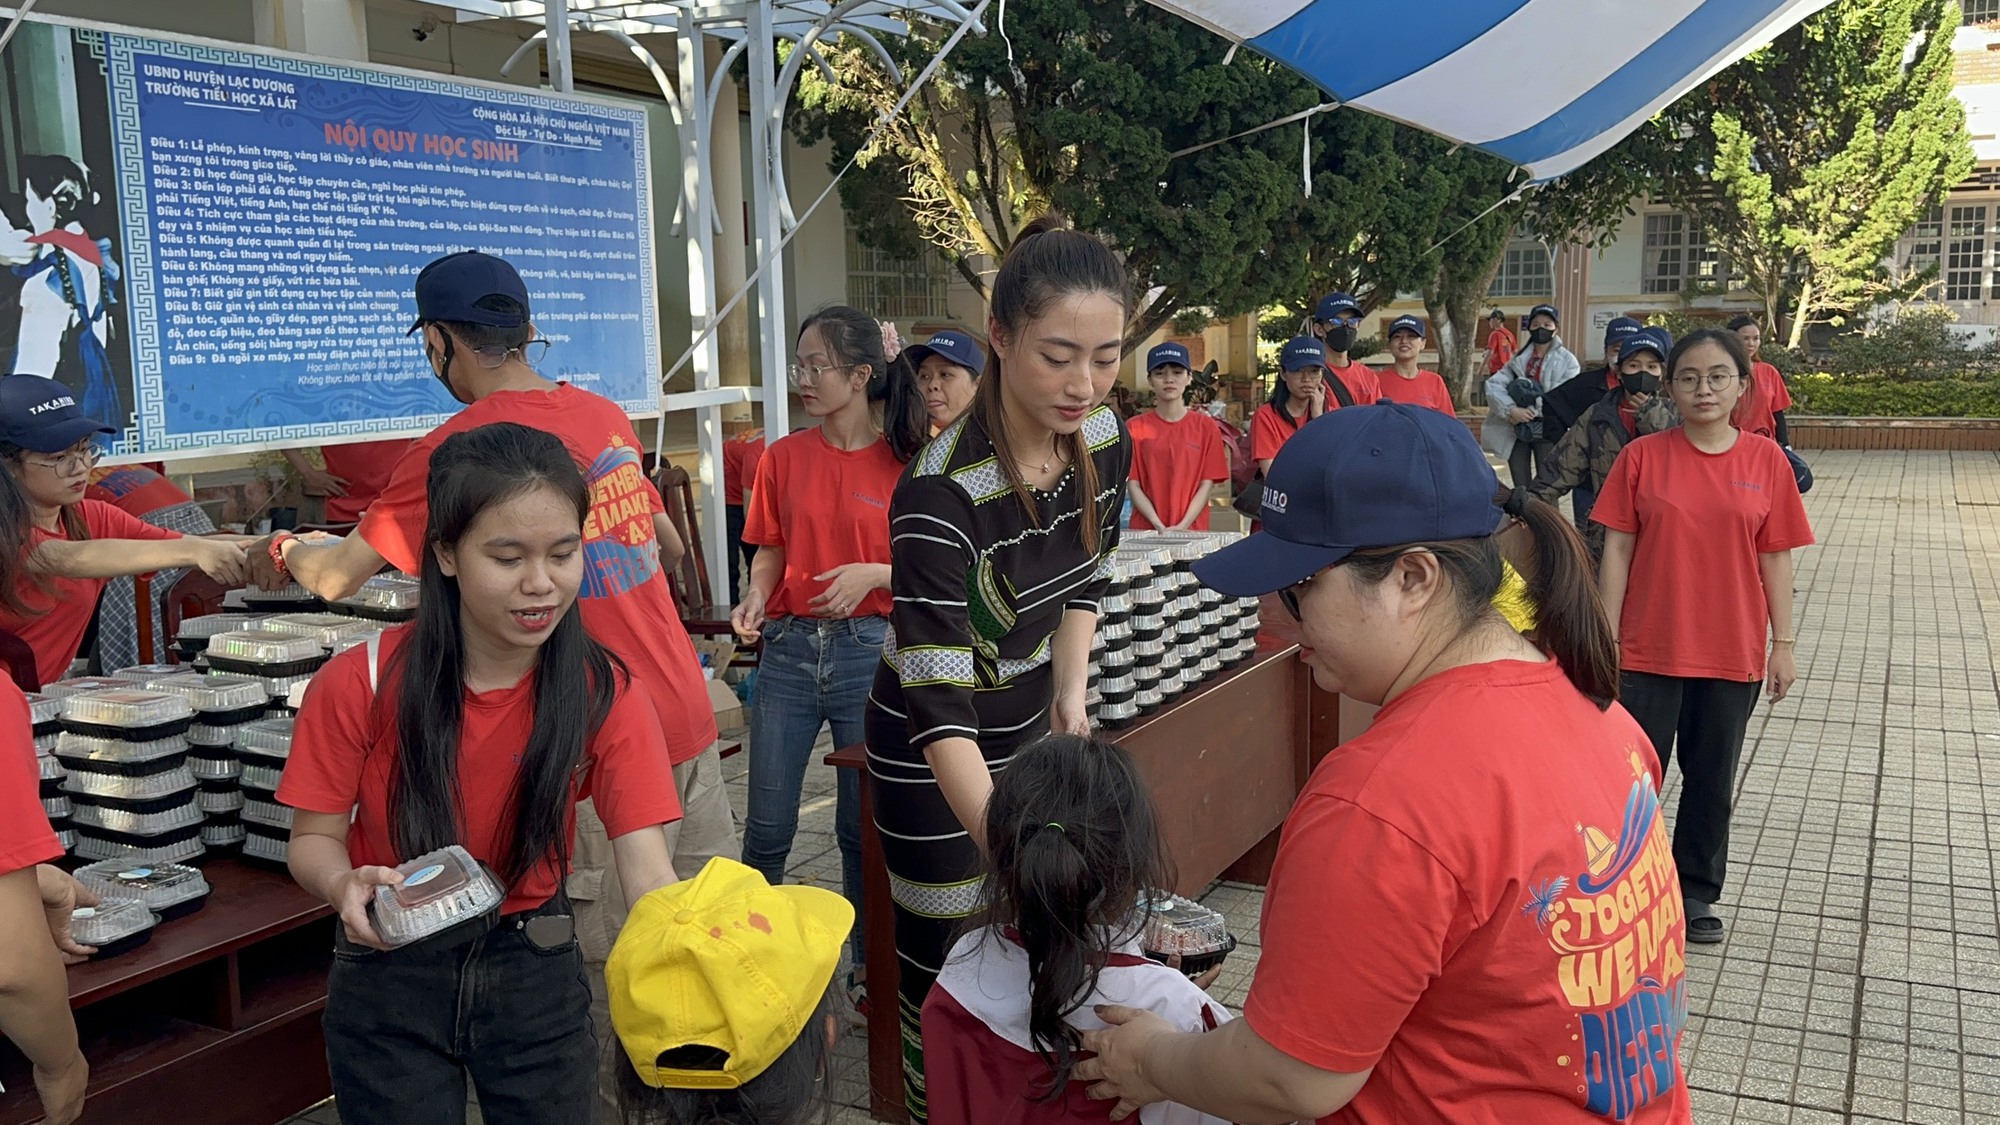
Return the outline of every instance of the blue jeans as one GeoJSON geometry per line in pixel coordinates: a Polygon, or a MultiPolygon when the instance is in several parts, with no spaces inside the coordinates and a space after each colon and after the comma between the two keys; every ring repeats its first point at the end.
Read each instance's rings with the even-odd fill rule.
{"type": "MultiPolygon", "coordinates": [[[[877,616],[835,620],[790,616],[766,622],[749,730],[748,807],[743,836],[743,861],[775,884],[782,882],[797,827],[803,778],[822,724],[830,724],[836,748],[863,743],[867,700],[885,637],[886,619],[877,616]]],[[[842,858],[843,893],[857,911],[852,943],[857,962],[863,945],[860,792],[859,771],[838,770],[835,831],[842,858]]]]}
{"type": "Polygon", "coordinates": [[[1593,490],[1585,486],[1580,486],[1572,490],[1571,496],[1576,525],[1580,531],[1588,531],[1590,513],[1594,506],[1596,495],[1593,490]]]}

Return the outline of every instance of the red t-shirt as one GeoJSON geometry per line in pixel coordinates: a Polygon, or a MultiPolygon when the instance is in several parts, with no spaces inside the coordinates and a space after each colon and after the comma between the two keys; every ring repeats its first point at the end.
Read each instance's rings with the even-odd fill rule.
{"type": "MultiPolygon", "coordinates": [[[[761,458],[745,515],[743,541],[749,545],[784,548],[786,569],[766,605],[766,616],[816,616],[809,602],[829,585],[816,577],[846,563],[891,563],[887,506],[904,467],[883,438],[855,451],[842,451],[829,443],[818,426],[788,434],[771,445],[761,458]]],[[[890,591],[878,589],[866,594],[852,616],[888,616],[893,606],[890,591]]]]}
{"type": "Polygon", "coordinates": [[[60,858],[63,852],[40,803],[39,786],[30,713],[23,694],[9,685],[0,686],[0,876],[60,858]]]}
{"type": "Polygon", "coordinates": [[[321,447],[321,452],[327,472],[346,481],[346,495],[326,498],[326,516],[329,522],[342,523],[358,521],[389,480],[397,463],[412,444],[412,439],[392,439],[321,447]]]}
{"type": "Polygon", "coordinates": [[[1377,374],[1382,397],[1404,404],[1429,407],[1454,416],[1456,411],[1449,392],[1440,375],[1430,370],[1420,370],[1414,378],[1405,378],[1392,368],[1377,374]]]}
{"type": "Polygon", "coordinates": [[[1609,528],[1637,535],[1619,626],[1624,669],[1669,676],[1751,682],[1764,677],[1769,614],[1758,556],[1811,545],[1814,539],[1790,464],[1772,440],[1740,431],[1729,451],[1710,455],[1695,447],[1680,427],[1635,439],[1621,450],[1591,512],[1591,519],[1609,528]]]}
{"type": "Polygon", "coordinates": [[[142,518],[149,513],[192,502],[192,498],[159,473],[141,464],[94,469],[86,494],[87,498],[109,504],[134,517],[142,518]]]}
{"type": "Polygon", "coordinates": [[[1309,419],[1293,417],[1282,408],[1267,402],[1256,410],[1252,418],[1250,431],[1252,460],[1260,462],[1274,459],[1282,447],[1309,419]]]}
{"type": "Polygon", "coordinates": [[[449,435],[494,422],[515,422],[558,436],[583,470],[593,506],[584,526],[586,573],[579,602],[590,635],[623,659],[656,706],[674,762],[690,761],[716,740],[716,725],[699,664],[661,568],[652,517],[664,510],[657,491],[643,473],[639,442],[626,415],[607,399],[564,383],[548,391],[499,391],[467,407],[430,434],[414,442],[363,519],[357,532],[384,559],[407,573],[419,573],[419,558],[428,517],[427,480],[431,453],[449,435]]]}
{"type": "MultiPolygon", "coordinates": [[[[22,618],[0,610],[0,628],[16,633],[34,651],[39,680],[45,684],[62,678],[76,655],[97,605],[98,599],[108,580],[39,576],[48,593],[37,591],[34,576],[29,576],[21,593],[30,607],[47,611],[22,618]]],[[[182,535],[147,524],[109,504],[86,498],[78,505],[91,540],[174,540],[182,535]]],[[[35,527],[31,533],[30,552],[48,540],[65,539],[65,535],[35,527]]]]}
{"type": "MultiPolygon", "coordinates": [[[[296,726],[293,746],[277,794],[280,803],[311,812],[338,814],[356,811],[347,841],[351,864],[393,866],[414,857],[397,855],[392,842],[390,796],[397,760],[396,713],[401,671],[394,657],[414,627],[405,625],[384,633],[376,689],[369,686],[369,650],[361,645],[336,656],[312,679],[296,726]]],[[[586,767],[580,770],[565,830],[573,833],[574,801],[591,796],[611,838],[682,818],[671,762],[644,685],[632,679],[621,683],[604,723],[585,745],[586,767]]],[[[533,672],[513,687],[487,692],[465,691],[458,764],[459,797],[466,837],[458,841],[477,859],[490,865],[498,863],[514,822],[510,797],[534,720],[533,672]]],[[[556,892],[559,876],[553,852],[509,889],[502,914],[539,907],[556,892]]]]}
{"type": "Polygon", "coordinates": [[[1658,812],[1659,764],[1641,728],[1619,705],[1602,712],[1570,686],[1558,664],[1509,661],[1456,668],[1422,681],[1381,709],[1368,729],[1319,765],[1286,820],[1261,919],[1262,951],[1244,1013],[1260,1037],[1295,1059],[1333,1073],[1373,1072],[1351,1103],[1324,1121],[1355,1125],[1416,1121],[1485,1125],[1615,1120],[1651,1124],[1692,1121],[1677,1047],[1688,1010],[1684,918],[1671,844],[1658,812]]]}
{"type": "Polygon", "coordinates": [[[1760,361],[1753,363],[1752,376],[1732,414],[1731,422],[1740,430],[1776,439],[1775,413],[1792,408],[1792,398],[1781,374],[1773,365],[1760,361]]]}
{"type": "MultiPolygon", "coordinates": [[[[1227,457],[1220,435],[1210,416],[1191,409],[1179,422],[1168,422],[1155,411],[1146,411],[1127,421],[1133,448],[1130,481],[1141,488],[1162,520],[1178,521],[1204,483],[1229,480],[1227,457]]],[[[1151,529],[1154,525],[1134,509],[1130,526],[1136,529],[1151,529]]],[[[1208,530],[1209,513],[1205,505],[1193,522],[1192,529],[1208,530]]]]}
{"type": "Polygon", "coordinates": [[[1516,342],[1512,332],[1503,327],[1495,330],[1489,334],[1486,344],[1487,354],[1487,372],[1489,376],[1501,370],[1514,356],[1516,349],[1516,342]]]}
{"type": "MultiPolygon", "coordinates": [[[[1339,379],[1349,392],[1356,406],[1375,405],[1383,396],[1382,386],[1377,372],[1373,368],[1358,362],[1350,362],[1346,367],[1333,367],[1329,361],[1327,367],[1331,377],[1339,379]]],[[[1326,409],[1329,413],[1342,405],[1329,386],[1326,395],[1326,409]]]]}
{"type": "Polygon", "coordinates": [[[722,476],[726,505],[742,507],[744,488],[754,487],[760,462],[766,451],[763,429],[754,429],[735,436],[724,443],[722,476]]]}

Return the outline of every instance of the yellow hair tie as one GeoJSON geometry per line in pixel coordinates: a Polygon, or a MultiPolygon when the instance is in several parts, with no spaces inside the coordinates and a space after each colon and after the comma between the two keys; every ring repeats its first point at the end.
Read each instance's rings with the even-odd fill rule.
{"type": "Polygon", "coordinates": [[[1511,564],[1503,560],[1503,575],[1500,586],[1492,600],[1492,605],[1516,631],[1525,634],[1532,632],[1536,625],[1536,608],[1524,579],[1511,564]]]}

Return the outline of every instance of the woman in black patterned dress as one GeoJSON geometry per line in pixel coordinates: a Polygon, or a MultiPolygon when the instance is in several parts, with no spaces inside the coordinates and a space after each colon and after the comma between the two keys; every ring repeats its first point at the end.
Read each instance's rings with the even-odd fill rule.
{"type": "Polygon", "coordinates": [[[1130,297],[1124,269],[1102,242],[1043,217],[1025,228],[1002,264],[992,292],[991,361],[970,411],[945,429],[910,463],[891,503],[892,627],[871,695],[866,733],[876,818],[890,875],[900,973],[899,1002],[908,1104],[915,1123],[927,1120],[921,1053],[921,1009],[958,925],[980,906],[982,821],[993,777],[1023,744],[1049,731],[1086,733],[1085,693],[1098,601],[1108,581],[1130,461],[1130,442],[1115,411],[1102,404],[1117,375],[1130,297]]]}

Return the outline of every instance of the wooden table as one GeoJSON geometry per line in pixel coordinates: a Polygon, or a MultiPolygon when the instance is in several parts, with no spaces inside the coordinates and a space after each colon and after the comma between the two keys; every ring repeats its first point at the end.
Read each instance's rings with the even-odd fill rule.
{"type": "MultiPolygon", "coordinates": [[[[1218,877],[1261,885],[1267,882],[1281,824],[1314,765],[1339,741],[1339,699],[1313,686],[1310,673],[1296,658],[1298,645],[1279,628],[1266,628],[1254,656],[1123,730],[1100,732],[1132,753],[1150,784],[1182,895],[1197,895],[1218,877]]],[[[875,822],[869,785],[862,785],[864,912],[867,918],[865,959],[872,1002],[867,1031],[871,1114],[879,1121],[906,1123],[895,985],[899,973],[888,879],[875,822]]],[[[865,747],[851,746],[832,753],[827,760],[838,768],[866,769],[865,747]]]]}
{"type": "MultiPolygon", "coordinates": [[[[92,1071],[82,1125],[272,1125],[330,1096],[320,1019],[332,949],[331,911],[282,873],[220,858],[203,866],[213,891],[202,911],[157,926],[149,943],[133,952],[69,968],[70,1000],[92,1071]]],[[[0,1125],[25,1125],[42,1119],[28,1064],[13,1045],[0,1041],[0,1125]]]]}

